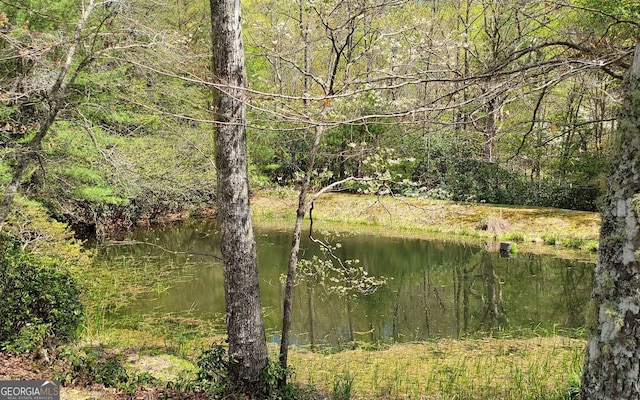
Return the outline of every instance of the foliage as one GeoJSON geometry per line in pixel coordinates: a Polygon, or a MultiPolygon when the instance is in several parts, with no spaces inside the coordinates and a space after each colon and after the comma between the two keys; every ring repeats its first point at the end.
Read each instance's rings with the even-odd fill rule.
{"type": "MultiPolygon", "coordinates": [[[[571,72],[543,65],[568,65],[560,59],[567,49],[543,46],[530,53],[527,47],[566,38],[585,44],[596,26],[605,46],[590,39],[596,48],[623,48],[633,32],[632,24],[615,21],[637,21],[637,4],[630,2],[580,0],[574,3],[585,9],[555,8],[546,4],[511,1],[489,3],[472,0],[468,2],[417,2],[400,6],[391,0],[350,4],[332,1],[300,8],[297,2],[252,1],[244,7],[248,75],[251,87],[273,96],[257,93],[250,99],[248,133],[252,183],[260,186],[297,184],[306,164],[323,96],[329,96],[325,133],[316,162],[313,183],[317,187],[350,176],[383,178],[384,184],[351,183],[350,190],[423,196],[426,191],[441,198],[594,210],[606,161],[606,142],[616,110],[616,81],[594,68],[571,72]],[[491,101],[496,101],[495,169],[483,159],[491,101]],[[547,87],[537,114],[532,113],[541,87],[547,87]],[[509,71],[530,68],[538,72],[515,75],[509,71]],[[496,71],[496,75],[478,80],[474,75],[496,71]],[[309,63],[305,65],[305,44],[309,63]]],[[[92,64],[78,75],[64,99],[68,102],[54,125],[55,135],[46,139],[40,167],[25,183],[58,219],[71,223],[75,229],[104,232],[168,214],[203,210],[211,205],[215,183],[207,86],[198,80],[207,78],[209,45],[206,4],[188,1],[159,6],[135,0],[122,5],[117,14],[104,21],[92,64]]],[[[74,1],[24,0],[16,6],[0,6],[3,81],[8,89],[18,81],[32,88],[44,87],[58,66],[70,15],[80,12],[74,1]]],[[[11,145],[29,140],[44,115],[45,106],[34,90],[34,99],[24,101],[0,96],[0,138],[11,145]]],[[[15,153],[9,145],[1,152],[0,181],[9,181],[15,153]]],[[[570,53],[571,59],[599,59],[606,55],[570,53]]],[[[102,8],[95,18],[106,17],[102,8]]]]}
{"type": "Polygon", "coordinates": [[[81,242],[75,239],[67,226],[48,217],[47,212],[39,203],[18,197],[4,227],[0,243],[2,250],[0,254],[0,321],[0,341],[4,350],[15,352],[28,352],[40,347],[52,346],[75,339],[84,317],[84,307],[80,299],[80,286],[72,275],[74,269],[87,267],[91,262],[91,254],[83,250],[81,242]]]}
{"type": "Polygon", "coordinates": [[[440,188],[452,194],[452,200],[489,203],[494,204],[530,205],[594,211],[597,209],[597,200],[600,194],[600,188],[593,184],[580,184],[572,179],[548,177],[535,181],[518,171],[509,170],[496,163],[488,163],[474,159],[461,159],[452,166],[440,188]]]}
{"type": "Polygon", "coordinates": [[[20,196],[15,199],[13,210],[9,215],[6,223],[3,227],[3,232],[10,238],[20,244],[22,250],[26,251],[39,258],[44,262],[58,263],[61,268],[84,268],[92,263],[92,253],[83,247],[83,242],[74,238],[74,233],[66,224],[56,221],[50,217],[47,209],[41,204],[35,201],[20,196]]]}
{"type": "Polygon", "coordinates": [[[75,339],[84,315],[83,306],[80,300],[80,291],[75,280],[59,261],[46,259],[21,248],[21,243],[15,239],[5,236],[1,241],[0,278],[2,285],[0,292],[0,315],[2,315],[0,327],[0,340],[3,350],[13,352],[28,352],[40,347],[47,347],[75,339]]]}
{"type": "Polygon", "coordinates": [[[149,384],[160,384],[150,373],[129,374],[123,364],[124,354],[113,354],[101,347],[86,346],[81,348],[66,348],[60,356],[61,361],[57,367],[56,378],[64,384],[71,384],[89,386],[93,384],[99,384],[121,390],[126,394],[132,394],[138,386],[149,384]]]}
{"type": "Polygon", "coordinates": [[[375,293],[379,287],[383,286],[388,280],[384,277],[376,277],[370,276],[368,272],[358,259],[350,259],[344,260],[336,256],[334,252],[342,246],[339,242],[331,246],[321,243],[320,249],[324,255],[323,259],[315,255],[309,259],[302,259],[298,261],[297,272],[297,280],[307,282],[312,285],[319,285],[329,294],[336,294],[341,297],[349,299],[354,299],[362,295],[369,295],[375,293]]]}
{"type": "Polygon", "coordinates": [[[15,7],[7,7],[5,10],[11,24],[28,26],[30,30],[37,31],[50,30],[54,30],[68,27],[68,23],[69,13],[73,13],[77,11],[76,4],[73,0],[62,0],[55,2],[50,2],[46,0],[26,0],[15,4],[15,7]],[[68,19],[61,17],[66,14],[68,19]]]}
{"type": "Polygon", "coordinates": [[[69,350],[65,357],[71,368],[70,375],[64,378],[69,383],[82,383],[86,384],[99,383],[109,387],[115,387],[117,384],[128,381],[128,375],[122,364],[122,355],[109,354],[100,348],[86,347],[75,351],[69,350]]]}
{"type": "Polygon", "coordinates": [[[91,132],[87,132],[76,124],[57,124],[59,134],[44,143],[48,157],[43,171],[37,173],[32,181],[32,187],[42,201],[61,218],[79,227],[92,227],[100,233],[108,231],[114,227],[130,226],[140,219],[151,219],[171,213],[178,213],[193,209],[201,210],[210,206],[212,202],[215,173],[208,155],[213,150],[198,146],[202,133],[194,129],[185,129],[180,138],[161,130],[152,136],[144,136],[125,139],[111,134],[101,128],[92,128],[91,132]]]}
{"type": "Polygon", "coordinates": [[[332,400],[348,400],[352,399],[355,391],[354,388],[354,378],[350,374],[348,369],[345,369],[341,375],[337,376],[334,382],[333,387],[332,396],[332,400]]]}
{"type": "Polygon", "coordinates": [[[640,35],[638,23],[640,19],[640,4],[636,1],[602,0],[577,0],[577,5],[586,8],[586,13],[585,24],[589,24],[589,28],[594,30],[601,34],[608,34],[616,38],[618,42],[623,43],[640,35]]]}
{"type": "MultiPolygon", "coordinates": [[[[30,145],[35,133],[46,119],[55,118],[51,134],[45,135],[37,163],[26,171],[21,183],[59,219],[69,222],[77,229],[102,233],[113,228],[130,225],[139,219],[151,218],[168,213],[208,207],[211,201],[214,174],[211,165],[212,145],[201,139],[211,127],[200,130],[196,119],[206,121],[205,88],[168,76],[151,74],[147,68],[138,66],[141,59],[149,65],[153,62],[173,63],[173,67],[180,68],[185,64],[175,58],[175,51],[184,52],[183,38],[179,33],[158,35],[155,29],[140,23],[140,14],[165,13],[160,7],[148,7],[137,1],[97,7],[87,23],[94,30],[86,34],[87,46],[80,46],[72,65],[72,70],[62,88],[63,94],[57,103],[65,110],[56,115],[46,95],[60,68],[68,41],[69,17],[82,11],[77,2],[64,0],[54,4],[38,0],[28,0],[12,6],[0,5],[0,67],[3,71],[2,110],[0,114],[0,140],[4,143],[0,168],[2,183],[6,185],[22,154],[31,152],[20,148],[30,145]],[[174,117],[167,117],[166,110],[170,110],[174,117]]],[[[187,31],[198,26],[180,17],[180,22],[187,31]]],[[[193,61],[187,66],[194,74],[198,69],[199,61],[193,61]]],[[[189,7],[191,16],[199,11],[189,7]]]]}
{"type": "Polygon", "coordinates": [[[569,376],[569,382],[570,386],[565,395],[565,400],[579,400],[580,398],[581,379],[581,375],[574,373],[569,376]]]}
{"type": "Polygon", "coordinates": [[[213,343],[210,349],[204,350],[198,358],[197,365],[199,369],[197,373],[197,382],[208,388],[214,389],[213,392],[223,393],[227,391],[229,382],[228,374],[230,361],[225,347],[220,344],[213,343]]]}
{"type": "MultiPolygon", "coordinates": [[[[230,386],[229,369],[234,361],[229,358],[226,347],[218,343],[213,343],[211,348],[204,350],[200,355],[197,362],[198,370],[195,381],[187,386],[192,390],[205,390],[216,398],[235,398],[235,388],[230,386]]],[[[260,377],[260,385],[252,395],[257,399],[264,399],[301,400],[314,398],[311,390],[307,390],[296,384],[288,384],[281,388],[277,385],[284,373],[289,375],[291,371],[283,371],[278,362],[270,359],[260,377]]]]}

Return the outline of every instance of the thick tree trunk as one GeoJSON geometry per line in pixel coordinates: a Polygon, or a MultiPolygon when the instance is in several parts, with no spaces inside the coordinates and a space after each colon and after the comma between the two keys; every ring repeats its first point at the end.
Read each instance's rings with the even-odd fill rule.
{"type": "Polygon", "coordinates": [[[588,344],[581,389],[582,399],[640,399],[640,274],[639,265],[640,226],[638,220],[640,209],[640,45],[637,45],[633,64],[624,84],[625,97],[619,118],[612,166],[608,181],[609,186],[603,206],[598,261],[595,273],[589,324],[592,330],[588,344]]]}
{"type": "Polygon", "coordinates": [[[220,229],[220,243],[223,262],[229,352],[231,363],[230,378],[238,390],[247,393],[253,391],[260,383],[260,374],[268,361],[259,287],[256,248],[250,213],[246,140],[246,80],[239,0],[210,0],[213,44],[214,106],[216,125],[215,143],[216,147],[217,188],[216,196],[220,229]]]}

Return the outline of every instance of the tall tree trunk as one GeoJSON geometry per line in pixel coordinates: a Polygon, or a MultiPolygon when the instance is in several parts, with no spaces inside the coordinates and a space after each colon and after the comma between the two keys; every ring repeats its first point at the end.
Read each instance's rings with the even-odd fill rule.
{"type": "Polygon", "coordinates": [[[608,189],[602,209],[602,220],[598,258],[595,274],[590,315],[591,335],[588,343],[582,383],[582,399],[640,399],[640,266],[638,249],[640,245],[640,226],[638,219],[640,210],[640,45],[636,45],[634,61],[624,83],[625,98],[618,119],[612,168],[608,178],[608,189]]]}
{"type": "Polygon", "coordinates": [[[497,131],[496,116],[498,111],[496,108],[497,99],[490,99],[486,105],[486,115],[484,119],[483,130],[485,138],[483,155],[485,160],[491,163],[495,161],[495,152],[497,131]]]}
{"type": "Polygon", "coordinates": [[[211,11],[213,54],[213,73],[215,85],[213,92],[216,127],[215,141],[216,151],[217,185],[216,199],[218,209],[217,214],[220,226],[220,244],[223,264],[229,350],[231,383],[239,390],[248,394],[259,386],[260,374],[268,361],[260,295],[255,241],[250,213],[246,140],[246,80],[239,0],[210,0],[211,11]]]}

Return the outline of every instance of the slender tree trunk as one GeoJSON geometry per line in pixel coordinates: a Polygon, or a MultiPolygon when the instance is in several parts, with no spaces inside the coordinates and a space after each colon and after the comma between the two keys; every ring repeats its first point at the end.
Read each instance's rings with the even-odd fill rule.
{"type": "Polygon", "coordinates": [[[260,295],[255,241],[250,213],[246,140],[246,80],[239,0],[210,0],[213,44],[213,72],[215,85],[213,92],[216,127],[215,141],[216,150],[217,186],[216,198],[218,209],[217,214],[220,226],[220,242],[223,264],[229,350],[231,383],[240,391],[248,393],[258,387],[261,373],[268,361],[260,295]]]}
{"type": "Polygon", "coordinates": [[[54,121],[60,108],[60,101],[50,102],[50,109],[47,117],[40,127],[38,132],[32,141],[23,146],[19,149],[16,164],[13,170],[11,181],[4,187],[4,198],[0,204],[0,232],[13,206],[13,201],[19,190],[23,179],[24,179],[28,170],[38,155],[42,148],[42,141],[46,135],[54,121]]]}
{"type": "Polygon", "coordinates": [[[304,61],[303,90],[303,104],[306,109],[309,105],[310,87],[310,54],[309,31],[309,19],[305,7],[306,0],[299,0],[299,18],[300,24],[299,24],[301,40],[304,45],[303,54],[304,61]]]}
{"type": "MultiPolygon", "coordinates": [[[[298,255],[301,237],[303,220],[308,208],[307,203],[307,195],[309,174],[307,176],[300,189],[296,220],[293,233],[292,244],[289,257],[287,275],[283,297],[283,317],[279,359],[280,365],[282,369],[286,369],[288,365],[288,349],[290,341],[290,336],[292,313],[293,292],[295,283],[296,271],[298,260],[298,255]]],[[[286,384],[286,374],[284,374],[278,383],[280,387],[286,384]]],[[[314,161],[310,160],[310,165],[314,161]]]]}
{"type": "MultiPolygon", "coordinates": [[[[324,133],[324,127],[318,126],[316,129],[313,145],[307,161],[307,168],[305,172],[305,176],[300,188],[297,211],[289,260],[283,300],[283,319],[279,359],[281,368],[286,369],[288,364],[288,349],[290,341],[290,337],[293,295],[301,236],[304,217],[309,207],[308,195],[311,176],[315,166],[315,162],[316,154],[324,133]]],[[[281,388],[286,383],[286,373],[278,383],[281,388]]]]}
{"type": "MultiPolygon", "coordinates": [[[[294,288],[303,221],[309,206],[308,197],[311,175],[315,166],[315,159],[318,148],[324,134],[324,129],[321,125],[315,129],[314,142],[310,152],[304,178],[300,188],[291,248],[288,264],[287,275],[283,297],[283,317],[279,358],[280,366],[284,371],[288,366],[288,350],[290,342],[290,336],[292,313],[293,292],[294,288]]],[[[309,35],[308,18],[305,11],[305,4],[303,0],[299,1],[300,33],[304,46],[303,106],[306,110],[310,104],[308,99],[310,87],[309,73],[310,73],[309,35]]],[[[283,374],[278,383],[279,387],[283,387],[286,383],[286,374],[283,374]]],[[[325,103],[322,115],[326,114],[328,108],[325,103]]]]}
{"type": "Polygon", "coordinates": [[[640,245],[640,225],[638,220],[640,206],[640,45],[636,45],[634,61],[624,83],[625,97],[619,117],[612,167],[608,179],[608,188],[603,207],[598,260],[595,272],[591,308],[588,322],[591,328],[591,335],[588,343],[581,391],[583,400],[596,399],[640,399],[640,266],[638,249],[640,245]]]}
{"type": "Polygon", "coordinates": [[[353,345],[355,340],[354,334],[353,317],[353,299],[347,297],[346,302],[346,306],[348,321],[349,338],[349,342],[353,345]]]}
{"type": "Polygon", "coordinates": [[[483,128],[485,138],[484,149],[484,159],[490,163],[495,161],[495,152],[497,131],[496,116],[497,111],[496,107],[497,99],[490,99],[486,105],[486,115],[483,128]]]}

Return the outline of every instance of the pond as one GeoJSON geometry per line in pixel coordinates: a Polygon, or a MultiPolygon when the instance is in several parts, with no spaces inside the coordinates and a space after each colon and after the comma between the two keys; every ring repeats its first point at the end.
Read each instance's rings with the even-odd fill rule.
{"type": "MultiPolygon", "coordinates": [[[[583,311],[590,297],[593,264],[581,261],[560,259],[549,256],[521,253],[507,259],[486,247],[441,241],[392,238],[361,235],[341,235],[322,238],[335,247],[335,254],[344,260],[357,260],[370,276],[387,278],[387,282],[371,294],[344,298],[322,285],[302,281],[296,286],[292,330],[292,343],[340,345],[353,340],[399,342],[444,337],[458,337],[500,330],[536,330],[550,332],[563,328],[581,328],[584,324],[583,311]]],[[[200,318],[221,318],[225,311],[222,269],[219,259],[211,256],[219,252],[215,224],[205,221],[192,221],[188,223],[132,232],[125,238],[129,243],[146,242],[124,246],[106,246],[99,252],[103,268],[137,258],[152,260],[158,271],[169,267],[185,274],[164,288],[134,299],[121,313],[142,315],[164,313],[200,318]]],[[[277,343],[281,318],[282,276],[286,271],[291,239],[291,233],[256,229],[261,291],[268,339],[277,343]]],[[[302,242],[301,258],[310,259],[315,255],[322,257],[319,246],[307,239],[302,242]]]]}

